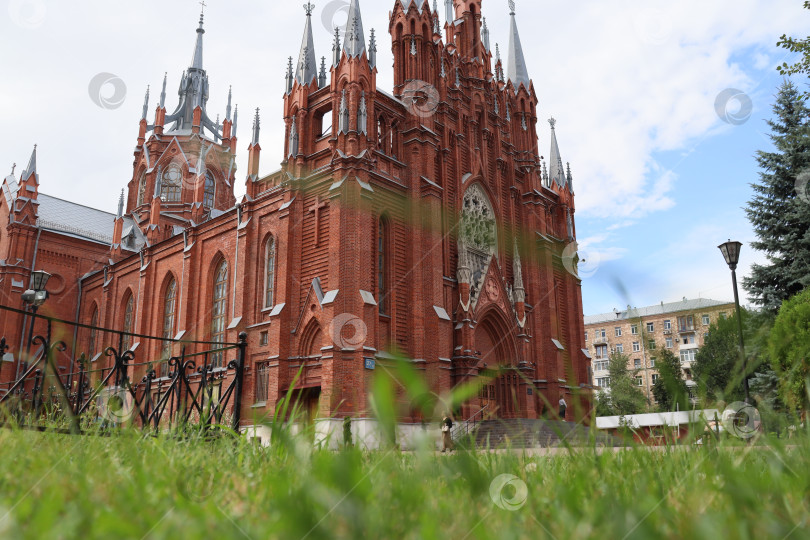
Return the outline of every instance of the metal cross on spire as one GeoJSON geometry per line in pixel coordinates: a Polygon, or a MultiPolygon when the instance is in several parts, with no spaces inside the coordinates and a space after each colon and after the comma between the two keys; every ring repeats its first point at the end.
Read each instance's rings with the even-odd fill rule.
{"type": "Polygon", "coordinates": [[[201,13],[204,14],[204,10],[207,5],[204,0],[203,0],[198,3],[201,5],[201,13]]]}
{"type": "Polygon", "coordinates": [[[313,11],[315,7],[316,6],[309,1],[304,6],[305,11],[307,16],[311,16],[313,11]]]}
{"type": "Polygon", "coordinates": [[[509,7],[512,15],[515,15],[516,5],[514,0],[509,0],[509,7]]]}
{"type": "Polygon", "coordinates": [[[11,174],[13,176],[15,173],[16,168],[17,164],[13,162],[11,174]]]}

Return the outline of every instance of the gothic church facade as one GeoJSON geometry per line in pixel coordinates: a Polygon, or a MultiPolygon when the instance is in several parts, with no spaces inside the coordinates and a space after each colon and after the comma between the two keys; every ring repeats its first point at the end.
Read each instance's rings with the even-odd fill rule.
{"type": "MultiPolygon", "coordinates": [[[[586,401],[590,391],[580,286],[575,269],[575,206],[571,172],[562,164],[552,119],[547,165],[539,151],[537,90],[529,77],[512,2],[508,58],[503,62],[498,45],[493,52],[480,0],[445,0],[444,13],[426,0],[395,0],[389,24],[394,60],[394,92],[378,89],[375,30],[366,35],[358,0],[351,0],[344,34],[336,29],[331,57],[318,60],[314,47],[311,4],[307,5],[303,40],[297,63],[290,58],[283,97],[286,143],[281,171],[260,175],[259,112],[253,118],[245,195],[238,202],[234,195],[237,112],[228,100],[223,123],[209,117],[209,79],[203,63],[204,24],[201,16],[191,66],[183,73],[176,110],[167,112],[165,82],[151,123],[148,93],[140,123],[132,175],[115,216],[41,195],[35,153],[21,177],[6,177],[0,202],[0,288],[4,304],[21,309],[20,295],[34,266],[54,274],[47,314],[138,334],[233,343],[242,331],[249,335],[243,418],[270,411],[291,387],[314,417],[370,417],[369,391],[374,374],[400,353],[410,359],[437,394],[496,370],[501,373],[456,413],[466,419],[485,407],[490,415],[506,418],[538,418],[560,399],[586,401]]],[[[159,379],[169,374],[164,361],[181,346],[127,339],[140,362],[155,360],[131,377],[136,382],[152,367],[159,379]]],[[[67,338],[73,348],[103,363],[102,337],[87,329],[67,338]]],[[[24,335],[24,317],[3,313],[0,322],[6,334],[24,335]]],[[[422,421],[415,415],[402,417],[402,423],[422,421]]],[[[7,369],[0,376],[6,382],[15,370],[7,369]]]]}

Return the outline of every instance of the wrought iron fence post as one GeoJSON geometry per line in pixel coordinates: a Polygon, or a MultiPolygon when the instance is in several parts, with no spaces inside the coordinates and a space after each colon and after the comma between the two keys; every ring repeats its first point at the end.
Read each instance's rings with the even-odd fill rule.
{"type": "Polygon", "coordinates": [[[241,332],[239,335],[239,351],[236,363],[236,383],[234,400],[233,423],[233,430],[238,433],[241,422],[241,413],[243,392],[244,374],[247,344],[247,333],[241,332]]]}

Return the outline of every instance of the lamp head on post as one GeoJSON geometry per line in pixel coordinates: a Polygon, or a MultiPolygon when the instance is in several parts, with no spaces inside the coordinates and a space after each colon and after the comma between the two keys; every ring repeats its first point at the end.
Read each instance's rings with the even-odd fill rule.
{"type": "Polygon", "coordinates": [[[37,308],[44,304],[48,297],[48,293],[46,289],[47,283],[51,276],[49,273],[40,270],[32,272],[29,289],[23,293],[22,298],[25,303],[33,307],[37,308]]]}
{"type": "Polygon", "coordinates": [[[742,243],[729,240],[728,242],[721,245],[719,247],[724,257],[726,262],[731,270],[735,271],[739,262],[739,260],[742,243]]]}

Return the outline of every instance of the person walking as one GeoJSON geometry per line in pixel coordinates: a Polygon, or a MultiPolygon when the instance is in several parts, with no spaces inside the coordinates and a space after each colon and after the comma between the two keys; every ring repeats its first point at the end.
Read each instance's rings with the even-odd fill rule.
{"type": "Polygon", "coordinates": [[[566,417],[567,404],[563,396],[562,395],[559,401],[559,416],[560,420],[565,421],[566,417]]]}
{"type": "Polygon", "coordinates": [[[441,423],[442,439],[442,453],[453,450],[453,444],[451,436],[451,432],[453,425],[453,423],[449,416],[446,415],[443,419],[441,423]]]}

